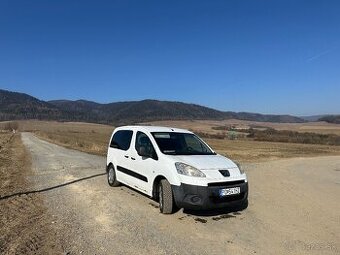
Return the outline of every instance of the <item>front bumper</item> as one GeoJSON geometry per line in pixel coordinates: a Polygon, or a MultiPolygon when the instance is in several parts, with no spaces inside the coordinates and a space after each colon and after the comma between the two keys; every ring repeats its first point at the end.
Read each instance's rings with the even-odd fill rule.
{"type": "Polygon", "coordinates": [[[247,200],[248,196],[248,182],[242,181],[236,182],[212,183],[207,186],[202,186],[192,185],[181,183],[181,186],[172,185],[172,189],[174,194],[174,199],[178,207],[188,209],[207,209],[222,208],[230,206],[237,205],[241,204],[247,200]],[[240,194],[236,195],[228,196],[224,197],[220,197],[219,194],[220,189],[229,188],[233,187],[240,187],[240,194]]]}

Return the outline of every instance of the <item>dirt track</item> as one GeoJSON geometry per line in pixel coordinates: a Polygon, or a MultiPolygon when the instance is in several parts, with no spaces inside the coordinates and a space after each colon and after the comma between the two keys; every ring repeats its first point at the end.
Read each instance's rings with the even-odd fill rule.
{"type": "Polygon", "coordinates": [[[111,188],[107,185],[105,173],[105,158],[70,150],[41,140],[29,133],[22,133],[22,140],[31,152],[34,176],[29,180],[34,182],[34,191],[42,194],[51,218],[51,223],[61,236],[60,242],[65,253],[74,254],[281,254],[340,254],[340,205],[339,201],[340,189],[340,157],[300,158],[245,165],[250,185],[250,203],[247,210],[240,212],[227,212],[197,213],[180,211],[172,215],[161,215],[155,202],[133,190],[126,187],[111,188]]]}
{"type": "Polygon", "coordinates": [[[26,195],[25,191],[31,188],[32,184],[28,181],[28,177],[32,175],[30,159],[21,141],[20,134],[2,133],[0,135],[0,255],[19,254],[61,254],[62,248],[57,241],[61,239],[57,237],[58,234],[51,225],[50,216],[44,203],[44,199],[43,194],[38,193],[26,195]]]}

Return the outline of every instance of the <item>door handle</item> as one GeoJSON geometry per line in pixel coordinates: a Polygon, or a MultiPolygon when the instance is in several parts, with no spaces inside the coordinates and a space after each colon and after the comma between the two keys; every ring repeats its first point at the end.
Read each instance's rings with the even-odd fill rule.
{"type": "Polygon", "coordinates": [[[129,156],[128,155],[124,155],[125,158],[129,158],[129,156]]]}
{"type": "Polygon", "coordinates": [[[137,160],[133,157],[131,157],[131,160],[137,160]]]}

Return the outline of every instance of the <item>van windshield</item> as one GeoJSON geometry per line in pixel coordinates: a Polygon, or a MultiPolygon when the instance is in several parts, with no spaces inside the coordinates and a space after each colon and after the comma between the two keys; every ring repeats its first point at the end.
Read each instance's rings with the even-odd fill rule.
{"type": "Polygon", "coordinates": [[[162,153],[170,155],[214,155],[215,153],[208,148],[196,135],[188,133],[168,132],[152,132],[153,137],[155,138],[156,142],[162,153]]]}

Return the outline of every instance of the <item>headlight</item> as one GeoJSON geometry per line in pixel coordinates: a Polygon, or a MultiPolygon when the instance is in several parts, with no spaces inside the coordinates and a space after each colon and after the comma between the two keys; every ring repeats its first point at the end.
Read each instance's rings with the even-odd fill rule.
{"type": "Polygon", "coordinates": [[[241,163],[236,162],[235,163],[238,167],[241,174],[244,174],[245,173],[243,169],[240,164],[241,163]]]}
{"type": "Polygon", "coordinates": [[[204,173],[203,173],[199,170],[196,168],[186,164],[180,162],[176,162],[175,165],[178,173],[184,175],[195,177],[206,177],[204,173]]]}

